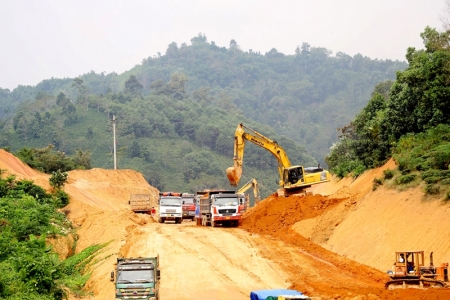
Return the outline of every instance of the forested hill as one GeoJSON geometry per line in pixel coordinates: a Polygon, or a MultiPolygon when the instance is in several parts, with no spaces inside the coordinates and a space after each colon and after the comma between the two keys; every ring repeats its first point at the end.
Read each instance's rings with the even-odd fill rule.
{"type": "MultiPolygon", "coordinates": [[[[191,39],[191,45],[171,43],[165,53],[156,57],[149,57],[129,71],[119,75],[113,73],[105,75],[92,72],[81,76],[86,94],[119,94],[124,91],[124,84],[130,75],[135,75],[142,88],[142,94],[147,95],[153,93],[166,94],[173,91],[164,91],[159,88],[175,73],[179,74],[178,83],[185,86],[185,93],[191,97],[217,105],[234,107],[242,111],[245,116],[274,128],[278,133],[287,135],[306,148],[320,162],[328,152],[329,148],[336,139],[336,128],[341,127],[353,118],[367,103],[376,84],[387,79],[395,80],[395,71],[406,69],[406,62],[370,59],[359,54],[352,57],[344,53],[339,52],[334,55],[327,48],[311,47],[306,43],[296,49],[296,55],[285,55],[274,49],[263,55],[259,53],[241,51],[237,43],[232,39],[228,48],[216,46],[214,42],[209,42],[203,34],[191,39]]],[[[73,101],[78,98],[77,89],[73,88],[71,79],[49,79],[42,82],[35,87],[20,87],[9,94],[5,90],[1,93],[2,106],[13,105],[23,101],[33,99],[41,91],[55,96],[59,91],[63,91],[73,101]]],[[[9,112],[15,111],[12,106],[9,112]]]]}
{"type": "MultiPolygon", "coordinates": [[[[43,147],[52,142],[58,149],[72,154],[78,148],[92,151],[92,166],[106,167],[111,160],[111,116],[116,114],[120,161],[128,167],[138,167],[157,187],[164,188],[170,172],[188,173],[174,187],[194,187],[193,181],[206,176],[217,184],[216,179],[223,175],[225,165],[231,165],[233,133],[239,121],[276,140],[286,149],[293,163],[310,164],[323,163],[323,159],[336,139],[336,128],[347,124],[367,103],[376,84],[395,77],[396,71],[407,68],[406,62],[370,59],[359,54],[352,57],[340,52],[334,54],[325,48],[313,47],[306,43],[297,48],[294,55],[286,55],[273,49],[265,54],[241,51],[237,42],[232,40],[228,48],[218,46],[203,35],[191,38],[191,45],[171,43],[165,53],[144,59],[141,64],[122,74],[98,74],[91,72],[74,79],[46,79],[34,87],[20,86],[14,90],[0,89],[0,99],[2,123],[1,147],[9,146],[13,150],[28,146],[43,147]],[[176,163],[170,167],[169,157],[176,163]],[[279,137],[284,135],[294,141],[279,137]],[[305,148],[314,158],[304,152],[305,148]]],[[[248,177],[265,177],[267,168],[275,172],[266,184],[272,188],[276,177],[276,161],[254,145],[246,154],[245,167],[255,168],[254,173],[243,171],[248,177]]]]}

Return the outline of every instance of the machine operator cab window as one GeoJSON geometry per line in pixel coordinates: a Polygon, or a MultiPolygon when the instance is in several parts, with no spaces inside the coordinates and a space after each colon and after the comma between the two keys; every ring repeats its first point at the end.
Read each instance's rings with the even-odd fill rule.
{"type": "Polygon", "coordinates": [[[398,253],[397,251],[396,256],[397,260],[396,261],[396,266],[401,267],[404,273],[406,271],[407,274],[415,274],[415,266],[418,262],[420,266],[421,257],[422,256],[420,256],[414,252],[410,252],[398,253]]]}
{"type": "Polygon", "coordinates": [[[296,183],[303,178],[303,174],[302,169],[301,167],[295,167],[290,169],[284,170],[285,175],[284,178],[285,183],[295,184],[296,183]]]}

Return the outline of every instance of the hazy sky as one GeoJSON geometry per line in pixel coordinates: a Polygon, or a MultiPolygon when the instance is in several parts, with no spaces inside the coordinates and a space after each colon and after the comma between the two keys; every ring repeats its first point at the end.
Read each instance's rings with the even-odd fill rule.
{"type": "Polygon", "coordinates": [[[241,0],[71,0],[0,0],[0,87],[12,90],[19,85],[35,85],[45,79],[53,78],[75,77],[91,71],[121,73],[141,63],[143,59],[166,51],[168,45],[173,42],[190,44],[190,39],[201,33],[206,35],[208,42],[214,41],[220,47],[228,47],[230,40],[234,39],[243,51],[259,51],[263,54],[274,48],[285,54],[293,54],[296,47],[307,41],[312,47],[325,47],[335,53],[342,51],[352,56],[359,53],[370,58],[404,60],[407,47],[424,48],[419,34],[428,26],[441,30],[442,26],[441,17],[444,13],[444,0],[241,0]]]}

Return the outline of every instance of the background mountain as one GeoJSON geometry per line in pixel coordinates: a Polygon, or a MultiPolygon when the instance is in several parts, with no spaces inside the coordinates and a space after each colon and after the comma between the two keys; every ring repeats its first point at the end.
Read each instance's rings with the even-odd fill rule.
{"type": "MultiPolygon", "coordinates": [[[[287,152],[292,163],[308,166],[324,163],[324,157],[338,138],[336,129],[348,123],[368,102],[375,85],[383,81],[395,79],[395,72],[409,66],[404,62],[385,60],[373,60],[359,54],[352,57],[339,51],[334,57],[329,50],[304,43],[297,48],[294,55],[285,55],[274,48],[265,54],[241,51],[236,41],[232,40],[228,48],[218,46],[203,35],[191,38],[191,45],[171,43],[165,53],[144,59],[141,64],[122,74],[88,73],[76,78],[47,79],[35,86],[20,86],[12,91],[0,89],[1,124],[0,147],[9,147],[13,152],[25,147],[42,147],[53,144],[57,150],[70,154],[80,153],[90,155],[92,167],[113,168],[113,151],[112,116],[116,116],[116,131],[118,158],[117,168],[130,168],[142,172],[151,184],[161,190],[173,190],[194,191],[208,187],[230,187],[223,171],[232,164],[234,129],[241,122],[272,139],[277,140],[287,152]]],[[[245,157],[244,174],[241,184],[254,177],[259,181],[263,197],[276,190],[278,177],[276,160],[268,152],[248,143],[245,157]]]]}

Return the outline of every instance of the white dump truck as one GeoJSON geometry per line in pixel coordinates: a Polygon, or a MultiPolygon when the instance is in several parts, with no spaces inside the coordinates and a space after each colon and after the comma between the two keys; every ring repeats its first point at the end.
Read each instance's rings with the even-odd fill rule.
{"type": "Polygon", "coordinates": [[[183,218],[182,205],[182,200],[181,193],[171,192],[159,192],[158,207],[158,222],[163,223],[167,220],[172,220],[176,223],[182,223],[183,218]]]}
{"type": "Polygon", "coordinates": [[[215,227],[219,225],[226,226],[238,226],[241,220],[241,210],[244,206],[239,205],[239,196],[235,191],[215,190],[206,190],[208,191],[197,192],[197,196],[200,196],[196,204],[196,224],[198,225],[215,227]]]}

